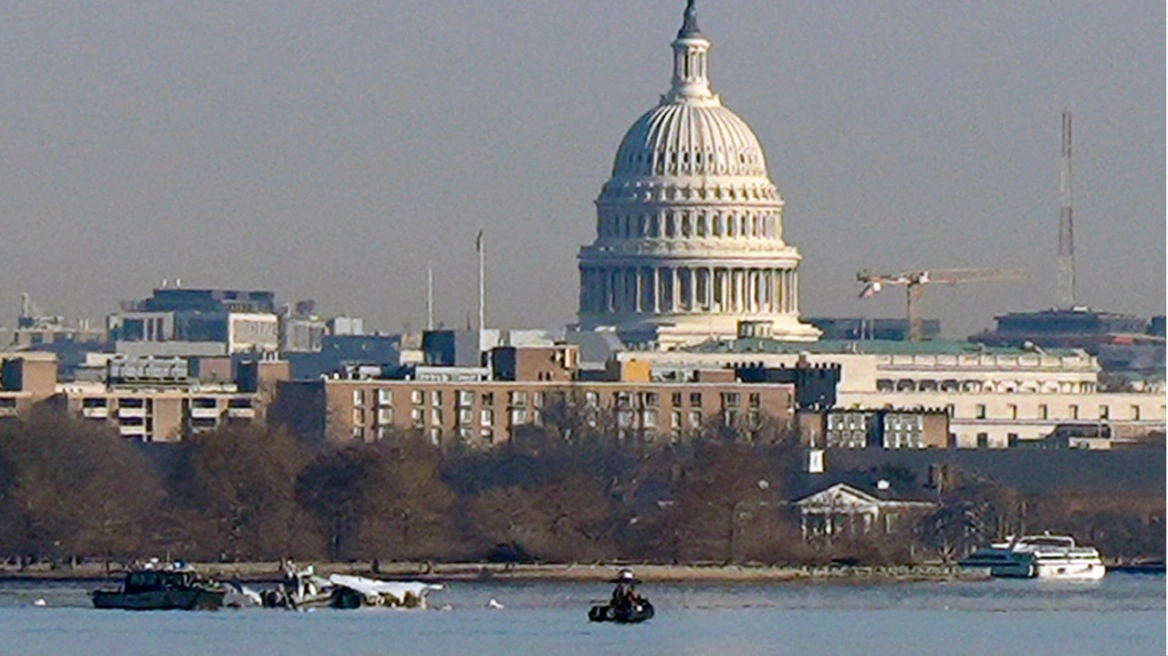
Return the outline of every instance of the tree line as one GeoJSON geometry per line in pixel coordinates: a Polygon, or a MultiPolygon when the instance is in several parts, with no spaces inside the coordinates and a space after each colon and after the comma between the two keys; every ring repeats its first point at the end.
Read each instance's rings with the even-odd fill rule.
{"type": "Polygon", "coordinates": [[[231,427],[196,435],[178,444],[144,444],[125,440],[107,426],[42,414],[0,425],[0,556],[22,562],[100,559],[110,563],[166,554],[191,560],[243,561],[270,560],[494,561],[499,562],[813,563],[843,559],[874,564],[957,558],[971,549],[1028,528],[1070,532],[1113,558],[1164,558],[1163,501],[1096,495],[1026,496],[973,473],[959,473],[936,497],[939,507],[894,535],[857,535],[831,540],[804,540],[788,494],[799,467],[800,450],[794,437],[776,424],[745,431],[714,425],[682,443],[661,442],[587,422],[566,411],[548,413],[543,426],[524,428],[511,442],[488,451],[431,445],[422,435],[402,431],[376,443],[314,444],[280,427],[231,427]]]}

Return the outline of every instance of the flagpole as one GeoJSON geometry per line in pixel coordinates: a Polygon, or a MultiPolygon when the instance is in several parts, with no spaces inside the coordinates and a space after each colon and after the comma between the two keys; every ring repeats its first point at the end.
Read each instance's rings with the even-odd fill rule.
{"type": "Polygon", "coordinates": [[[433,330],[433,274],[432,263],[428,261],[427,266],[427,330],[433,330]]]}
{"type": "Polygon", "coordinates": [[[480,349],[484,338],[485,322],[485,253],[484,232],[481,227],[476,242],[476,249],[478,253],[479,275],[479,309],[478,324],[480,349]]]}

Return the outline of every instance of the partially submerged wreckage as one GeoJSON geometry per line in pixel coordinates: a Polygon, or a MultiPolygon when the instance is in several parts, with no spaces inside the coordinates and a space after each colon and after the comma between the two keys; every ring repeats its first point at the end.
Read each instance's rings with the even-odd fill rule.
{"type": "Polygon", "coordinates": [[[134,610],[214,610],[225,607],[237,608],[255,606],[304,610],[316,608],[352,609],[366,607],[407,608],[428,608],[427,596],[432,591],[444,589],[445,585],[411,581],[383,581],[359,576],[334,574],[327,577],[317,576],[312,565],[299,570],[289,563],[286,567],[283,581],[276,587],[257,592],[238,581],[224,583],[204,578],[181,564],[159,566],[154,562],[130,569],[118,590],[98,590],[91,595],[95,607],[134,610]]]}
{"type": "Polygon", "coordinates": [[[344,609],[367,607],[415,608],[428,608],[427,596],[432,591],[444,589],[445,585],[411,581],[383,581],[359,576],[335,574],[325,577],[317,575],[311,565],[303,569],[286,568],[285,577],[280,586],[265,591],[260,595],[263,607],[302,609],[326,607],[344,609]]]}

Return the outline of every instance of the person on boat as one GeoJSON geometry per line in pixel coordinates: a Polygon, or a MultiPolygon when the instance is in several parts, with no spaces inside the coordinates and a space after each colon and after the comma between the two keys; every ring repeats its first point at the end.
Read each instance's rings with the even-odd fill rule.
{"type": "Polygon", "coordinates": [[[637,581],[631,569],[622,569],[615,580],[616,586],[612,595],[611,605],[616,608],[627,608],[634,604],[637,599],[636,585],[637,581]]]}

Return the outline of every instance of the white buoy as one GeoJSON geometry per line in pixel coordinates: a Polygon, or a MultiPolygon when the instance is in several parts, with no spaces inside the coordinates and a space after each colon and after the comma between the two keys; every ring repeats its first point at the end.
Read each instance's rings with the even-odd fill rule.
{"type": "Polygon", "coordinates": [[[504,605],[496,600],[492,598],[487,602],[486,607],[490,609],[500,610],[504,609],[504,605]]]}
{"type": "Polygon", "coordinates": [[[47,606],[47,601],[43,598],[37,598],[33,603],[34,606],[39,607],[43,607],[47,606]]]}

